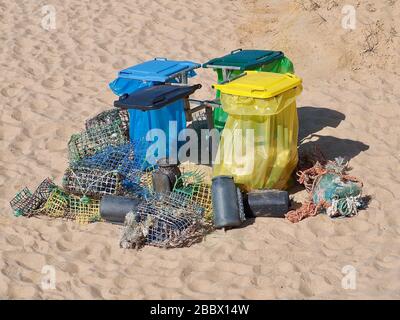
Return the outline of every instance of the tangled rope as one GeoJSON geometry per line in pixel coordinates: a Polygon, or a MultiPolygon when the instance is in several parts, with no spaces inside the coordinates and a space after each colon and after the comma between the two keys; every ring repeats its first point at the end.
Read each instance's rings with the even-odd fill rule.
{"type": "Polygon", "coordinates": [[[340,183],[344,185],[349,182],[353,182],[360,191],[364,184],[357,178],[346,173],[348,169],[348,162],[345,162],[343,158],[336,158],[335,161],[329,161],[323,166],[318,160],[310,169],[300,170],[297,173],[299,183],[304,185],[308,195],[307,201],[298,209],[289,211],[284,217],[292,223],[296,223],[308,217],[315,216],[325,209],[328,216],[332,218],[341,217],[348,217],[356,215],[358,211],[363,205],[361,194],[354,196],[335,197],[331,199],[324,199],[323,194],[317,193],[318,202],[315,203],[313,196],[316,192],[317,187],[325,175],[330,174],[338,177],[340,183]]]}

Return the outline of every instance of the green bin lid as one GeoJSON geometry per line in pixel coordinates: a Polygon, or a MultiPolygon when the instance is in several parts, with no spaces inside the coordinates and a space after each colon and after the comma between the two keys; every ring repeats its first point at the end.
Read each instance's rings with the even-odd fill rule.
{"type": "Polygon", "coordinates": [[[241,70],[248,70],[256,68],[273,61],[284,57],[284,53],[280,51],[256,50],[246,50],[238,49],[233,51],[229,54],[222,57],[213,59],[202,65],[205,68],[214,68],[216,69],[221,68],[241,70]]]}

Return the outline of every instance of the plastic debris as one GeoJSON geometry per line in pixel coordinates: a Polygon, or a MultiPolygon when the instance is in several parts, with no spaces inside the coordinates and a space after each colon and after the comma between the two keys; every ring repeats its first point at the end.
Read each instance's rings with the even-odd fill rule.
{"type": "Polygon", "coordinates": [[[362,193],[363,184],[360,180],[347,174],[349,169],[348,164],[343,158],[336,158],[335,161],[329,161],[324,165],[318,162],[312,167],[306,170],[298,172],[299,179],[299,183],[303,184],[309,194],[309,200],[302,205],[299,209],[288,212],[285,216],[291,222],[298,222],[308,217],[317,215],[319,213],[326,213],[330,218],[349,217],[356,215],[360,209],[366,206],[362,193]]]}

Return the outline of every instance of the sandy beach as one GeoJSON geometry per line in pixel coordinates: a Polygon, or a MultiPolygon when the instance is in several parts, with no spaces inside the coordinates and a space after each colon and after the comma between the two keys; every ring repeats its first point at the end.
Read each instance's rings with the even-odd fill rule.
{"type": "MultiPolygon", "coordinates": [[[[400,1],[271,0],[173,1],[51,0],[56,12],[56,29],[46,30],[42,24],[42,7],[51,4],[45,0],[0,1],[0,299],[400,299],[400,293],[400,174],[400,71],[398,54],[400,49],[400,1]],[[87,225],[42,217],[14,217],[8,201],[24,186],[34,189],[47,176],[59,183],[68,164],[67,145],[70,135],[83,130],[85,120],[111,107],[116,97],[108,87],[120,69],[157,57],[204,62],[238,48],[281,50],[294,62],[296,74],[303,78],[304,91],[298,99],[301,148],[318,145],[330,160],[341,155],[350,160],[351,174],[364,181],[364,193],[372,197],[369,207],[350,219],[332,220],[323,214],[294,224],[283,219],[258,218],[244,227],[226,232],[216,231],[206,237],[204,241],[189,248],[167,250],[147,246],[140,250],[123,250],[118,246],[122,227],[101,222],[87,225]],[[354,30],[342,28],[343,6],[350,4],[356,9],[357,24],[354,30]],[[45,290],[41,284],[44,265],[54,266],[56,273],[56,289],[45,290]],[[356,272],[356,288],[347,289],[342,286],[345,266],[352,266],[356,272]]],[[[204,85],[194,96],[202,99],[213,98],[216,76],[211,69],[198,69],[198,77],[191,81],[204,85]]],[[[291,190],[295,200],[304,200],[305,191],[299,188],[291,190]]]]}

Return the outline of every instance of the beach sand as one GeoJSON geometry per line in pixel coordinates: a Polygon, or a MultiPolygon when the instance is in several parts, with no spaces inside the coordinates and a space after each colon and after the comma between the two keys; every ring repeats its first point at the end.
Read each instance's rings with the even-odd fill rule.
{"type": "MultiPolygon", "coordinates": [[[[399,163],[400,159],[400,90],[398,53],[400,48],[399,1],[260,1],[203,1],[56,0],[50,1],[56,10],[56,30],[42,28],[42,8],[48,1],[0,1],[0,210],[0,298],[5,299],[223,299],[335,299],[400,298],[400,198],[397,193],[400,189],[399,163]],[[294,62],[297,74],[304,79],[304,90],[298,101],[302,147],[317,144],[328,157],[344,156],[351,160],[352,174],[361,178],[365,185],[364,193],[373,196],[369,208],[352,219],[332,220],[322,215],[293,224],[282,219],[258,218],[245,227],[227,232],[217,231],[207,236],[204,242],[188,248],[168,250],[146,247],[139,251],[119,249],[120,227],[104,223],[82,225],[62,220],[14,217],[9,206],[10,199],[24,186],[34,189],[48,175],[59,184],[67,164],[67,143],[71,135],[82,130],[86,119],[112,107],[115,96],[107,86],[120,69],[154,57],[163,57],[204,62],[240,47],[281,50],[294,62]],[[342,7],[346,4],[355,4],[357,17],[356,30],[342,28],[342,7]],[[41,287],[44,265],[55,266],[57,287],[53,290],[41,287]],[[356,272],[355,289],[345,289],[344,266],[352,266],[356,272]]],[[[213,70],[201,69],[194,81],[204,84],[196,96],[200,98],[212,98],[213,70]]],[[[304,190],[294,193],[295,200],[304,198],[304,190]]]]}

